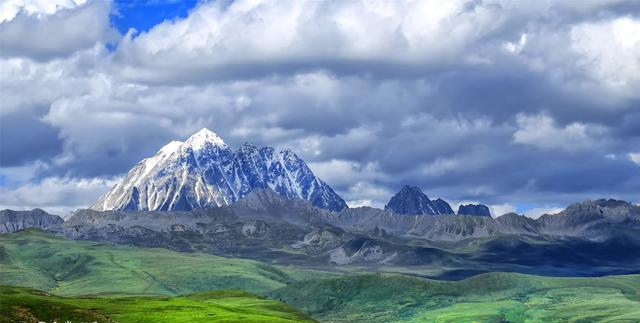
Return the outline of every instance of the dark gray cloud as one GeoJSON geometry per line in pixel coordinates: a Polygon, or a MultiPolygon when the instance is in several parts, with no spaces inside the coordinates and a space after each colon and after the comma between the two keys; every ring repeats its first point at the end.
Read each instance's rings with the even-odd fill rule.
{"type": "Polygon", "coordinates": [[[39,120],[39,116],[31,114],[27,112],[16,112],[9,114],[0,116],[0,167],[6,167],[17,166],[37,160],[43,160],[50,159],[62,152],[62,142],[57,136],[57,129],[39,120]]]}
{"type": "MultiPolygon", "coordinates": [[[[104,34],[78,40],[72,32],[63,35],[73,43],[59,42],[59,49],[27,48],[36,35],[17,39],[0,60],[1,94],[8,99],[0,115],[2,142],[2,176],[33,167],[32,179],[11,193],[0,190],[0,205],[28,204],[27,193],[59,186],[61,195],[75,196],[68,207],[79,205],[87,195],[71,193],[83,184],[96,193],[143,158],[148,157],[170,140],[181,140],[205,126],[236,147],[246,141],[294,150],[351,203],[381,205],[404,184],[420,185],[428,194],[456,201],[480,201],[508,209],[508,205],[555,206],[586,198],[614,197],[637,201],[640,194],[640,165],[631,157],[640,153],[640,19],[634,2],[531,2],[441,1],[399,2],[272,2],[253,4],[239,1],[223,6],[214,2],[201,4],[185,19],[165,22],[142,34],[123,36],[114,53],[103,49],[104,34]]],[[[66,23],[83,12],[70,10],[39,20],[66,23]]],[[[36,24],[20,15],[12,21],[0,23],[0,28],[10,29],[9,24],[36,24]]],[[[92,2],[77,11],[100,6],[92,2]]],[[[66,28],[50,27],[64,34],[66,28]]]]}

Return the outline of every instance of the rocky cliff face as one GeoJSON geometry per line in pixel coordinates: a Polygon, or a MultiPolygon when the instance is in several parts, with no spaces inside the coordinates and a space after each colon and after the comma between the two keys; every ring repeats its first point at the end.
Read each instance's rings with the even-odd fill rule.
{"type": "Polygon", "coordinates": [[[127,174],[126,178],[98,200],[91,208],[95,210],[187,210],[228,205],[241,199],[256,189],[270,189],[287,199],[301,199],[310,201],[314,206],[333,211],[339,211],[347,207],[345,202],[331,187],[315,176],[303,160],[290,150],[276,151],[270,147],[259,148],[247,143],[234,152],[218,135],[204,128],[184,142],[174,141],[162,148],[155,156],[145,159],[139,163],[127,174]]]}
{"type": "Polygon", "coordinates": [[[59,227],[64,221],[59,216],[50,214],[40,209],[34,209],[30,211],[15,211],[6,209],[4,210],[0,210],[0,233],[9,233],[28,228],[33,228],[46,229],[59,227]]]}
{"type": "Polygon", "coordinates": [[[491,215],[489,208],[487,206],[480,204],[469,204],[465,205],[460,205],[458,211],[457,215],[463,215],[482,216],[486,216],[490,217],[491,215]]]}

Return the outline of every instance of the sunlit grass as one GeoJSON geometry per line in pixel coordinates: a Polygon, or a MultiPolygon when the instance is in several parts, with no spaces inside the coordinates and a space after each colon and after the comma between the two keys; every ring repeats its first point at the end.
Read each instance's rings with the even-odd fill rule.
{"type": "Polygon", "coordinates": [[[33,320],[47,322],[111,322],[116,321],[122,323],[168,323],[183,322],[260,323],[312,322],[314,321],[287,305],[276,301],[265,299],[240,291],[222,291],[201,293],[179,297],[73,298],[60,297],[22,288],[8,287],[0,287],[0,322],[28,322],[33,320]]]}

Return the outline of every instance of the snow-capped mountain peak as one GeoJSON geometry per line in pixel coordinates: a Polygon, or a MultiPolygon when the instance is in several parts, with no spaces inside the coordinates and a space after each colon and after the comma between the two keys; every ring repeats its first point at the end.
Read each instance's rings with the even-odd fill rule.
{"type": "Polygon", "coordinates": [[[204,148],[208,145],[215,146],[227,147],[226,143],[215,133],[206,128],[204,128],[194,134],[184,142],[184,145],[193,149],[194,150],[200,150],[204,148]]]}
{"type": "Polygon", "coordinates": [[[131,169],[124,180],[97,201],[91,208],[98,210],[188,210],[196,208],[212,207],[230,204],[244,197],[255,189],[271,189],[283,197],[309,200],[315,206],[338,212],[346,207],[346,203],[325,183],[314,175],[305,162],[290,150],[276,151],[270,147],[258,148],[247,142],[234,152],[218,135],[207,129],[202,129],[184,142],[176,141],[167,144],[154,156],[143,160],[131,169]]]}
{"type": "Polygon", "coordinates": [[[183,144],[183,142],[179,141],[171,141],[170,143],[164,146],[158,151],[158,155],[169,155],[173,153],[174,152],[178,151],[183,144]]]}

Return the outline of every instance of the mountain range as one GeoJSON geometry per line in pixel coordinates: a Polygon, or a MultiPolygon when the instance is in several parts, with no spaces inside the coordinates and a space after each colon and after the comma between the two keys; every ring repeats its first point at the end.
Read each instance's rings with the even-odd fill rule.
{"type": "Polygon", "coordinates": [[[407,271],[438,278],[463,278],[480,272],[507,271],[549,275],[585,276],[634,272],[640,263],[640,226],[640,207],[623,201],[599,200],[576,203],[557,214],[534,219],[515,214],[506,214],[499,217],[452,215],[398,215],[391,211],[367,207],[348,208],[336,213],[316,207],[306,200],[285,198],[269,189],[254,191],[232,204],[213,208],[166,212],[157,211],[79,210],[63,223],[56,223],[46,228],[69,239],[99,241],[118,244],[166,248],[183,252],[201,252],[229,257],[247,258],[274,263],[316,268],[354,266],[377,271],[402,266],[407,271]],[[422,272],[424,267],[429,268],[429,274],[422,272]]]}
{"type": "MultiPolygon", "coordinates": [[[[234,152],[218,135],[207,129],[202,129],[183,142],[174,141],[161,148],[154,156],[144,159],[133,167],[121,182],[95,202],[90,208],[97,210],[186,211],[194,209],[228,205],[246,196],[251,192],[258,189],[270,189],[285,198],[307,200],[317,207],[337,212],[348,207],[344,200],[327,184],[316,176],[302,159],[289,149],[276,152],[275,148],[267,147],[258,148],[249,142],[244,144],[234,152]]],[[[455,214],[449,203],[440,198],[432,201],[418,187],[405,185],[397,194],[393,196],[385,208],[398,214],[409,215],[421,214],[432,215],[455,214]]],[[[483,205],[467,205],[459,207],[458,214],[486,216],[491,216],[488,208],[483,205]]]]}
{"type": "Polygon", "coordinates": [[[201,252],[230,257],[240,257],[284,264],[295,264],[308,267],[363,266],[373,270],[396,266],[409,267],[411,272],[428,265],[431,271],[428,275],[449,278],[458,278],[485,271],[512,271],[553,275],[597,275],[634,271],[640,261],[640,210],[639,206],[616,200],[596,200],[573,204],[560,213],[533,219],[512,213],[493,218],[488,207],[481,204],[460,205],[456,214],[448,202],[440,198],[432,200],[417,186],[403,186],[382,209],[367,207],[349,208],[341,197],[327,184],[315,176],[303,160],[289,150],[276,151],[269,147],[259,148],[247,143],[234,151],[210,130],[203,129],[183,142],[172,142],[161,149],[155,156],[143,160],[132,168],[124,179],[88,209],[77,211],[65,221],[41,210],[18,212],[5,210],[0,213],[0,232],[11,232],[29,227],[44,228],[73,240],[87,240],[150,247],[161,247],[184,252],[201,252]]]}

